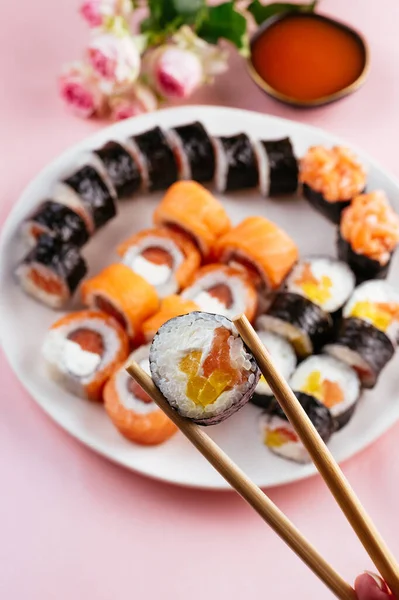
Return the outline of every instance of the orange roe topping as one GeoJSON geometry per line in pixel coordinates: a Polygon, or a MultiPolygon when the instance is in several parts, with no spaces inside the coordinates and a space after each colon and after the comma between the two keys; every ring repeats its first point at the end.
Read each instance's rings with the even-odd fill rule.
{"type": "Polygon", "coordinates": [[[371,193],[357,196],[343,212],[341,223],[341,235],[351,246],[356,253],[364,255],[379,262],[383,265],[387,263],[392,252],[399,242],[399,217],[391,207],[383,191],[376,191],[371,193]]]}
{"type": "Polygon", "coordinates": [[[324,199],[330,202],[335,202],[349,200],[362,192],[365,187],[366,177],[366,171],[351,151],[345,147],[335,146],[330,149],[320,146],[312,146],[300,162],[300,181],[306,184],[314,190],[323,194],[324,199]]]}

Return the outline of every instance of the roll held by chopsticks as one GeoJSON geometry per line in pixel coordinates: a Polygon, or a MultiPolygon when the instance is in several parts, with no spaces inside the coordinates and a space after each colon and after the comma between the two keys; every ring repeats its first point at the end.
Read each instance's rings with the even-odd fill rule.
{"type": "Polygon", "coordinates": [[[354,591],[317,552],[270,500],[205,433],[196,423],[205,425],[218,423],[245,404],[257,383],[261,371],[285,413],[348,520],[379,571],[395,594],[399,596],[399,570],[398,565],[345,478],[340,469],[288,385],[275,368],[267,352],[246,318],[241,316],[232,323],[226,318],[204,313],[191,313],[171,320],[161,327],[154,339],[150,354],[151,373],[154,381],[134,362],[126,369],[213,466],[280,536],[330,589],[339,598],[355,598],[354,591]]]}

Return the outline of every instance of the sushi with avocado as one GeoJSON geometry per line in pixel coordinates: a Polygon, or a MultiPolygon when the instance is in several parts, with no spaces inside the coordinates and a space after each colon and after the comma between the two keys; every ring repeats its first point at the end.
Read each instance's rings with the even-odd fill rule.
{"type": "Polygon", "coordinates": [[[298,174],[299,172],[298,161],[295,155],[291,141],[288,137],[277,140],[261,140],[255,143],[254,147],[257,158],[259,177],[258,175],[260,193],[265,197],[296,193],[298,186],[298,174]]]}
{"type": "Polygon", "coordinates": [[[353,152],[343,146],[336,146],[329,148],[322,146],[311,146],[300,162],[300,182],[302,183],[303,195],[313,207],[329,220],[336,224],[340,222],[342,210],[348,206],[353,198],[364,192],[366,186],[366,171],[353,152]]]}
{"type": "Polygon", "coordinates": [[[370,193],[357,196],[343,212],[338,232],[337,246],[339,258],[348,263],[355,274],[358,283],[371,279],[383,279],[387,276],[393,254],[399,242],[399,216],[390,205],[385,193],[381,191],[375,191],[370,193]]]}
{"type": "Polygon", "coordinates": [[[150,367],[152,379],[171,406],[182,416],[190,419],[200,425],[214,425],[226,419],[246,404],[254,391],[258,382],[260,373],[254,358],[245,345],[232,322],[223,316],[200,312],[193,312],[170,320],[160,327],[150,347],[150,367]]]}
{"type": "Polygon", "coordinates": [[[203,125],[198,121],[179,126],[173,127],[166,132],[167,139],[174,153],[178,168],[179,178],[185,180],[193,180],[202,183],[206,183],[213,180],[215,173],[215,151],[211,139],[203,125]]]}
{"type": "Polygon", "coordinates": [[[228,137],[213,137],[213,143],[216,163],[215,176],[215,182],[216,190],[221,193],[231,191],[256,187],[258,183],[258,167],[256,157],[251,140],[246,134],[242,133],[228,137]]]}

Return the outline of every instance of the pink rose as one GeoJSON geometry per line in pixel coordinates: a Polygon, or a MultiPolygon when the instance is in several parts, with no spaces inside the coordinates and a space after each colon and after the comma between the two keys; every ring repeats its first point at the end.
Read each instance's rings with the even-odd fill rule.
{"type": "Polygon", "coordinates": [[[80,13],[90,27],[94,28],[103,26],[108,18],[119,16],[127,17],[132,11],[132,4],[130,0],[83,0],[83,1],[80,7],[80,13]]]}
{"type": "Polygon", "coordinates": [[[87,118],[100,111],[104,104],[104,98],[95,80],[91,74],[89,69],[83,63],[76,63],[67,66],[65,70],[61,75],[59,79],[59,88],[61,97],[67,106],[71,109],[74,114],[83,118],[87,118]]]}
{"type": "Polygon", "coordinates": [[[154,111],[157,107],[157,98],[150,88],[140,83],[136,83],[127,95],[112,97],[109,103],[113,120],[121,120],[139,115],[144,113],[154,111]]]}
{"type": "Polygon", "coordinates": [[[155,50],[149,62],[150,75],[157,90],[161,95],[167,98],[186,98],[191,95],[193,91],[199,87],[203,81],[204,77],[204,71],[200,60],[197,55],[192,52],[173,46],[164,46],[155,50]]]}
{"type": "Polygon", "coordinates": [[[106,92],[114,91],[114,87],[121,87],[128,86],[136,80],[140,70],[140,55],[133,38],[128,35],[120,37],[107,33],[94,37],[88,47],[87,52],[88,60],[94,71],[103,81],[103,87],[106,92]]]}

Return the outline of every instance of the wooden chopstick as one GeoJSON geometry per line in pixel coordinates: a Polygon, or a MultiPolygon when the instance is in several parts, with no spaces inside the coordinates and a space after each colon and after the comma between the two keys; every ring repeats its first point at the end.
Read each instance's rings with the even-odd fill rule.
{"type": "Polygon", "coordinates": [[[343,600],[355,600],[356,595],[353,589],[331,566],[302,535],[283,513],[278,508],[244,473],[205,432],[203,428],[180,416],[170,405],[154,384],[151,378],[135,361],[127,366],[127,371],[153,400],[166,414],[190,441],[224,478],[261,517],[326,585],[337,597],[343,600]]]}
{"type": "Polygon", "coordinates": [[[309,453],[314,463],[361,542],[375,565],[388,584],[395,596],[399,599],[399,567],[395,559],[362,505],[333,457],[316,430],[289,386],[276,369],[273,364],[268,353],[248,320],[245,316],[241,316],[233,321],[242,338],[253,354],[261,371],[286,415],[309,453]]]}

